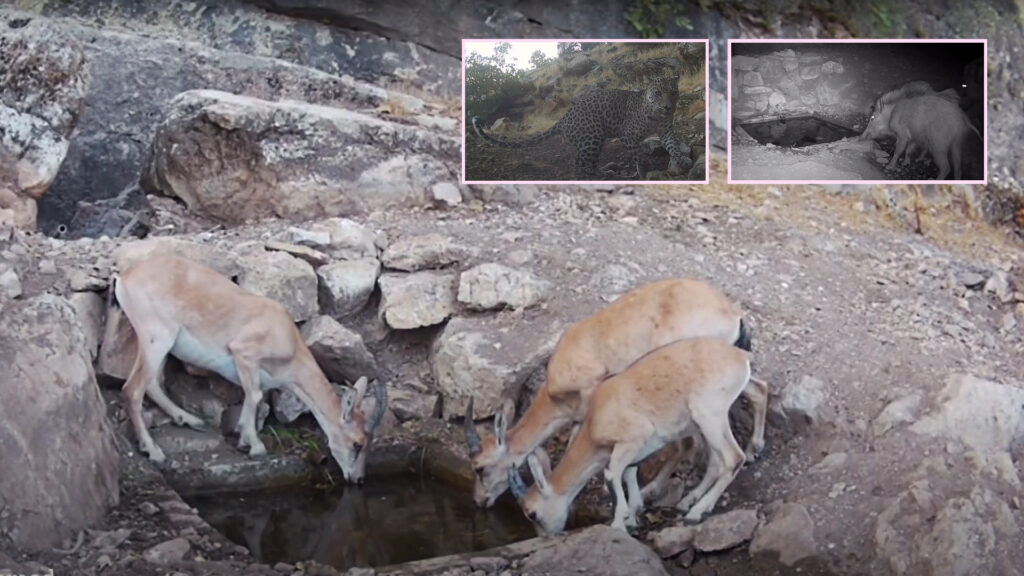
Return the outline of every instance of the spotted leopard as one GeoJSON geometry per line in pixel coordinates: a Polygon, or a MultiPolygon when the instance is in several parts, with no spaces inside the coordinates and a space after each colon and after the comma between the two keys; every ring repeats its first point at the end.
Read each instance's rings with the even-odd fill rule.
{"type": "Polygon", "coordinates": [[[611,89],[592,89],[578,98],[561,119],[545,132],[515,140],[500,139],[485,132],[479,125],[479,118],[474,116],[471,120],[475,133],[486,141],[499,146],[514,148],[531,146],[559,133],[576,149],[575,164],[577,175],[582,178],[593,178],[597,172],[597,164],[606,139],[617,137],[622,138],[640,179],[644,179],[646,175],[640,156],[640,142],[651,133],[658,133],[662,144],[669,153],[674,165],[681,165],[681,149],[672,130],[672,119],[679,95],[675,78],[647,83],[642,91],[611,89]]]}

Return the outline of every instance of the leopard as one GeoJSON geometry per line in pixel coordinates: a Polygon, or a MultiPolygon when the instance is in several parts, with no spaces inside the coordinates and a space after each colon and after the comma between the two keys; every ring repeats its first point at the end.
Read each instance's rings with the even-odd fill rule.
{"type": "Polygon", "coordinates": [[[475,133],[486,142],[502,147],[515,148],[533,146],[559,133],[575,148],[574,164],[577,176],[582,179],[593,179],[597,174],[597,166],[604,143],[611,138],[622,138],[636,171],[635,176],[642,180],[647,176],[641,157],[641,141],[651,133],[656,133],[665,149],[669,152],[673,168],[684,164],[683,154],[672,128],[673,115],[679,98],[677,78],[645,82],[642,90],[593,88],[578,96],[565,114],[552,126],[544,132],[517,139],[498,138],[484,131],[477,116],[470,119],[475,133]]]}

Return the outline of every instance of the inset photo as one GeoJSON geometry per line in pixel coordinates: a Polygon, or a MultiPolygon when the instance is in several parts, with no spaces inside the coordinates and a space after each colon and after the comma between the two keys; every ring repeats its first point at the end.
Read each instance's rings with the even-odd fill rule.
{"type": "Polygon", "coordinates": [[[472,183],[620,182],[625,183],[679,181],[706,182],[707,88],[707,40],[661,40],[657,41],[479,40],[463,39],[463,182],[472,183]]]}
{"type": "Polygon", "coordinates": [[[987,183],[987,40],[729,40],[729,108],[728,183],[850,183],[865,184],[899,182],[987,183]]]}

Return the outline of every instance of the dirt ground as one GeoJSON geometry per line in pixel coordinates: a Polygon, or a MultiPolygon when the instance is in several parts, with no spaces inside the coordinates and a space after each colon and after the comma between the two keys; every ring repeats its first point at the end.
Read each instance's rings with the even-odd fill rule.
{"type": "MultiPolygon", "coordinates": [[[[550,314],[568,323],[592,313],[625,287],[675,275],[707,278],[741,303],[754,330],[755,372],[777,389],[808,376],[822,380],[827,390],[821,421],[808,428],[769,420],[767,450],[758,462],[743,469],[718,505],[720,510],[761,507],[777,500],[801,502],[810,513],[821,552],[821,573],[861,574],[873,571],[876,516],[921,461],[923,448],[907,434],[877,441],[868,433],[871,421],[890,401],[915,391],[931,397],[951,373],[965,373],[1024,388],[1024,318],[1005,328],[1014,306],[958,285],[957,274],[1005,269],[1019,277],[1024,266],[1024,241],[1013,228],[994,228],[965,215],[971,207],[958,202],[953,188],[927,188],[920,196],[921,235],[914,232],[916,215],[905,207],[906,191],[880,187],[845,195],[817,187],[727,186],[720,175],[707,186],[636,186],[611,194],[578,188],[544,188],[520,205],[471,202],[449,210],[391,210],[359,220],[394,239],[436,231],[481,249],[480,261],[508,262],[509,253],[530,254],[524,267],[557,287],[543,308],[499,313],[523,320],[550,314]],[[837,477],[810,471],[825,455],[845,453],[849,462],[837,477]]],[[[107,552],[86,546],[77,554],[12,555],[12,567],[36,561],[63,574],[143,575],[270,574],[274,571],[249,565],[241,551],[200,523],[172,524],[165,516],[140,513],[140,503],[169,500],[144,464],[135,462],[122,486],[122,503],[96,529],[110,531],[129,526],[131,537],[107,552]],[[142,549],[182,533],[207,562],[189,562],[171,570],[139,561],[142,549]]],[[[93,240],[64,243],[36,236],[26,238],[28,265],[19,266],[26,293],[40,292],[53,283],[33,263],[47,253],[59,266],[90,266],[114,241],[93,240]]],[[[429,376],[426,339],[378,340],[366,338],[393,378],[429,376]]],[[[742,547],[734,552],[698,556],[688,572],[672,563],[671,572],[703,575],[786,574],[786,569],[756,564],[742,547]]],[[[280,221],[237,229],[207,232],[226,246],[289,227],[280,221]]],[[[461,451],[457,423],[437,424],[446,443],[461,451]]],[[[675,512],[654,510],[646,529],[675,520],[675,512]]],[[[608,504],[597,488],[583,499],[597,509],[608,504]]],[[[724,175],[724,159],[715,156],[711,173],[724,175]]],[[[1019,474],[1024,471],[1019,453],[1015,463],[1019,474]]]]}

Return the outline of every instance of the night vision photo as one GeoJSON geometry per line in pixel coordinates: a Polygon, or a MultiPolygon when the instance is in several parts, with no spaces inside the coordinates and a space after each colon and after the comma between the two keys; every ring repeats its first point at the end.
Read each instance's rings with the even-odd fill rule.
{"type": "Polygon", "coordinates": [[[732,42],[730,79],[731,105],[730,180],[735,181],[903,181],[911,180],[982,181],[985,177],[985,47],[983,42],[904,42],[768,43],[732,42]]]}
{"type": "Polygon", "coordinates": [[[517,40],[509,42],[465,41],[465,153],[464,172],[466,181],[582,181],[705,180],[706,116],[705,112],[706,52],[705,42],[570,42],[517,40]]]}

